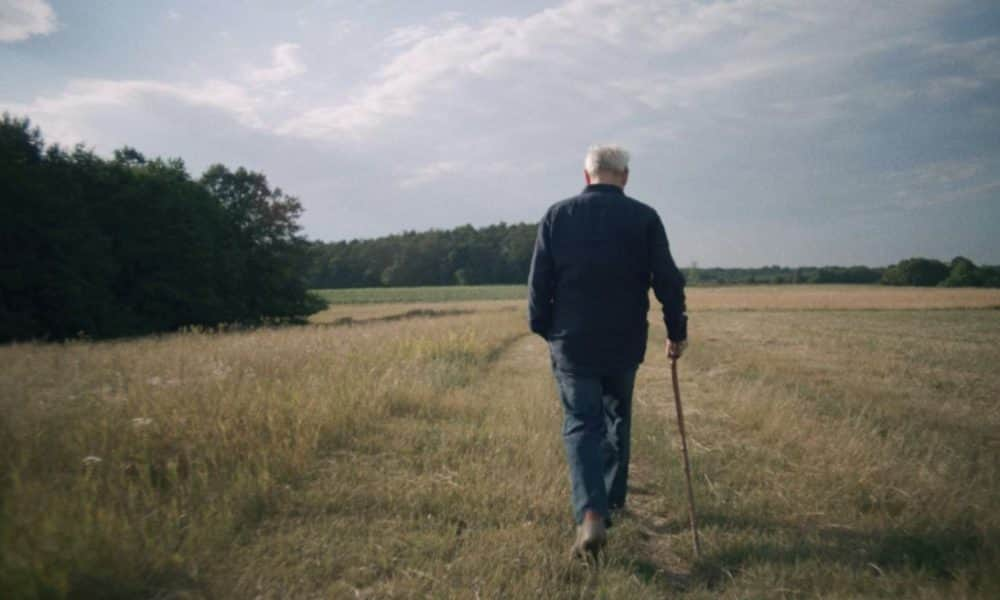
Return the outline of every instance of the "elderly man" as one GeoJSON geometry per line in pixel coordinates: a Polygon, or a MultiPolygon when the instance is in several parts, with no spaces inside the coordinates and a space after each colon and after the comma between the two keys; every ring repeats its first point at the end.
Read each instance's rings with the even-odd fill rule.
{"type": "Polygon", "coordinates": [[[664,227],[655,209],[623,194],[629,175],[627,151],[617,146],[592,146],[585,157],[585,190],[550,207],[539,225],[529,277],[529,314],[531,330],[549,343],[553,371],[564,412],[562,431],[568,461],[577,534],[571,553],[579,557],[596,556],[606,543],[611,511],[625,507],[629,463],[632,391],[638,366],[644,359],[647,340],[650,285],[662,306],[668,337],[666,351],[669,357],[680,358],[687,335],[684,288],[685,282],[670,253],[664,227]]]}

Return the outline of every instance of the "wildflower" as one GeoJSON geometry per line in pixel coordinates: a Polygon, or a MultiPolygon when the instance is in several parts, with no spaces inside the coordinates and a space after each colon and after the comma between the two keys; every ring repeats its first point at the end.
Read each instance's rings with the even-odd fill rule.
{"type": "Polygon", "coordinates": [[[159,376],[155,376],[149,379],[148,378],[148,383],[153,386],[157,386],[161,384],[162,380],[159,376]]]}
{"type": "Polygon", "coordinates": [[[140,428],[148,426],[153,423],[153,419],[146,417],[139,417],[131,419],[132,425],[136,428],[140,428]]]}
{"type": "Polygon", "coordinates": [[[84,465],[94,465],[103,461],[100,457],[93,455],[89,455],[84,457],[82,461],[84,465]]]}

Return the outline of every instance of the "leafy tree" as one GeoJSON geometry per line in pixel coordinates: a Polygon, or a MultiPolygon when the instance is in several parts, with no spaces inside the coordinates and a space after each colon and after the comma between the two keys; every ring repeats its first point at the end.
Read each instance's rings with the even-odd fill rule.
{"type": "Polygon", "coordinates": [[[57,148],[45,152],[41,134],[27,119],[17,119],[5,114],[0,121],[0,260],[0,340],[24,338],[42,334],[67,337],[96,329],[107,320],[111,296],[107,285],[114,269],[107,256],[108,244],[88,210],[80,187],[72,178],[72,158],[57,148]]]}
{"type": "Polygon", "coordinates": [[[951,261],[948,277],[940,283],[941,286],[950,287],[979,287],[983,285],[985,273],[978,268],[972,261],[964,257],[960,256],[955,258],[951,261]]]}
{"type": "Polygon", "coordinates": [[[981,285],[984,287],[1000,287],[1000,266],[982,266],[979,270],[981,281],[981,285]]]}
{"type": "Polygon", "coordinates": [[[305,241],[298,237],[299,202],[267,187],[263,176],[240,170],[233,174],[222,168],[211,169],[205,184],[191,180],[181,159],[149,159],[127,146],[106,161],[81,145],[67,151],[55,145],[46,149],[39,131],[26,120],[4,115],[0,123],[0,288],[0,340],[45,337],[59,339],[81,334],[104,337],[172,330],[182,326],[297,318],[323,307],[322,301],[306,294],[304,283],[305,241]]]}
{"type": "Polygon", "coordinates": [[[940,261],[924,258],[910,258],[902,261],[896,265],[888,268],[883,275],[881,280],[883,284],[890,285],[921,286],[936,286],[947,278],[949,274],[949,266],[940,261]]]}
{"type": "Polygon", "coordinates": [[[297,221],[303,209],[297,198],[287,195],[279,188],[270,189],[265,175],[240,168],[232,172],[221,164],[212,165],[203,175],[199,182],[222,207],[227,217],[227,239],[235,245],[234,260],[227,266],[235,276],[234,288],[228,291],[241,299],[243,318],[253,318],[259,315],[275,318],[295,317],[320,310],[326,304],[318,297],[308,293],[304,280],[309,258],[307,241],[298,235],[300,228],[297,221]]]}

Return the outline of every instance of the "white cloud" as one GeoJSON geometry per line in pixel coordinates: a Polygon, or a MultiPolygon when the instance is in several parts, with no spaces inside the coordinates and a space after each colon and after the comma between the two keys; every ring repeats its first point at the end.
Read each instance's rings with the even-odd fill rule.
{"type": "Polygon", "coordinates": [[[281,127],[278,131],[305,137],[351,136],[381,124],[387,119],[412,114],[419,103],[436,89],[442,93],[449,84],[449,80],[465,68],[466,64],[480,57],[496,40],[489,33],[476,37],[476,31],[466,26],[458,26],[442,33],[428,36],[418,41],[409,35],[412,46],[381,69],[374,82],[365,85],[355,97],[343,104],[313,108],[290,120],[281,127]]]}
{"type": "Polygon", "coordinates": [[[744,82],[762,79],[775,74],[784,69],[806,65],[813,58],[808,56],[790,56],[783,58],[736,58],[713,69],[700,73],[693,73],[685,75],[670,75],[648,76],[626,80],[614,81],[612,85],[631,97],[654,109],[661,109],[671,106],[687,107],[692,105],[700,95],[730,88],[744,82]]]}
{"type": "Polygon", "coordinates": [[[654,111],[695,105],[704,96],[725,97],[741,85],[782,78],[788,70],[797,70],[801,81],[836,64],[849,66],[851,58],[911,39],[906,25],[941,7],[939,0],[915,1],[905,16],[891,7],[874,7],[864,1],[832,5],[779,1],[763,5],[745,0],[732,2],[618,2],[607,0],[568,0],[561,5],[519,18],[492,18],[473,24],[456,15],[394,29],[381,42],[394,55],[367,81],[361,83],[346,98],[307,109],[277,127],[281,133],[314,138],[357,138],[394,120],[448,113],[448,119],[460,118],[462,110],[484,111],[473,103],[469,89],[490,95],[488,105],[517,105],[525,99],[508,97],[526,89],[533,89],[535,105],[526,106],[535,118],[575,116],[608,106],[624,118],[628,109],[621,105],[631,97],[654,111]],[[564,95],[560,114],[555,114],[549,89],[564,95]]]}
{"type": "Polygon", "coordinates": [[[1000,182],[995,177],[998,165],[996,160],[985,157],[977,157],[963,160],[945,160],[926,163],[907,169],[890,172],[885,175],[886,180],[894,191],[892,205],[906,209],[916,209],[951,203],[980,197],[1000,189],[1000,182]]]}
{"type": "Polygon", "coordinates": [[[460,171],[463,167],[464,163],[457,161],[438,161],[412,170],[401,178],[398,184],[400,188],[407,189],[431,183],[456,172],[460,171]]]}
{"type": "Polygon", "coordinates": [[[382,43],[389,47],[402,47],[409,46],[426,38],[433,34],[431,27],[421,24],[410,25],[394,28],[384,40],[382,43]]]}
{"type": "Polygon", "coordinates": [[[331,38],[339,39],[349,35],[355,32],[359,29],[359,23],[353,20],[347,19],[341,19],[334,22],[330,27],[331,38]]]}
{"type": "Polygon", "coordinates": [[[482,161],[474,159],[464,159],[460,160],[440,160],[423,165],[416,168],[396,170],[397,186],[401,189],[409,189],[440,181],[453,175],[459,175],[471,179],[518,176],[522,177],[528,175],[540,173],[545,170],[544,162],[537,160],[526,160],[516,161],[504,160],[482,161]]]}
{"type": "MultiPolygon", "coordinates": [[[[307,137],[354,137],[391,119],[412,115],[429,99],[449,96],[462,81],[497,75],[514,61],[534,61],[536,68],[566,60],[560,57],[573,43],[556,52],[549,52],[564,44],[553,36],[558,33],[564,39],[577,28],[585,30],[584,24],[573,22],[565,12],[575,13],[582,0],[575,0],[558,9],[549,9],[522,19],[503,18],[488,20],[478,28],[459,22],[460,14],[448,13],[435,20],[439,26],[417,25],[394,29],[383,42],[384,46],[399,50],[398,54],[387,63],[346,102],[313,108],[291,119],[280,128],[280,132],[307,137]]],[[[582,41],[586,36],[578,32],[573,36],[582,41]]]]}
{"type": "Polygon", "coordinates": [[[46,35],[56,30],[57,24],[55,12],[49,3],[45,0],[0,0],[0,42],[15,42],[22,41],[34,35],[46,35]]]}
{"type": "Polygon", "coordinates": [[[281,82],[304,73],[308,70],[298,57],[299,45],[292,43],[282,43],[272,48],[272,64],[268,67],[251,69],[247,76],[248,80],[254,83],[272,83],[281,82]]]}
{"type": "Polygon", "coordinates": [[[392,48],[400,48],[409,46],[450,28],[461,24],[462,12],[450,11],[441,14],[427,22],[406,25],[393,28],[382,41],[382,45],[392,48]]]}
{"type": "Polygon", "coordinates": [[[907,189],[898,190],[891,204],[898,208],[910,210],[953,204],[978,198],[991,194],[995,197],[1000,188],[1000,181],[992,181],[980,185],[942,189],[934,191],[907,189]]]}
{"type": "Polygon", "coordinates": [[[166,99],[190,106],[211,108],[226,112],[245,127],[262,128],[263,124],[257,112],[258,101],[242,87],[225,81],[213,80],[198,84],[171,83],[147,80],[125,80],[79,79],[71,81],[60,95],[49,97],[40,97],[28,104],[8,104],[2,108],[13,113],[26,115],[43,125],[47,138],[67,144],[88,141],[90,131],[85,128],[89,118],[97,111],[130,108],[142,109],[159,100],[166,99]]]}
{"type": "Polygon", "coordinates": [[[195,108],[208,108],[226,114],[243,127],[260,130],[272,129],[270,122],[261,116],[261,110],[279,108],[292,93],[287,90],[272,90],[267,94],[252,84],[277,83],[305,71],[305,67],[297,59],[298,44],[286,44],[277,45],[272,51],[273,61],[270,67],[252,70],[249,74],[247,83],[238,83],[222,79],[211,79],[199,82],[176,82],[144,80],[75,79],[69,81],[60,94],[38,97],[27,103],[0,103],[0,108],[16,114],[29,116],[43,127],[48,139],[70,145],[101,137],[101,132],[91,128],[92,124],[108,114],[108,110],[132,110],[154,115],[165,108],[164,101],[195,108]]]}

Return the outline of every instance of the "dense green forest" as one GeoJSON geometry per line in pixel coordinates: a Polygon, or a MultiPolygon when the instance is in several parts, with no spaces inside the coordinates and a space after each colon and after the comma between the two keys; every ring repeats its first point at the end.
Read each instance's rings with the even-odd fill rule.
{"type": "Polygon", "coordinates": [[[213,326],[222,323],[257,323],[270,320],[297,320],[326,306],[323,300],[308,292],[304,278],[309,258],[307,241],[299,234],[300,202],[276,188],[272,189],[262,174],[215,165],[193,181],[180,159],[148,159],[133,149],[123,148],[107,161],[81,145],[69,150],[54,145],[46,147],[40,131],[27,121],[4,114],[0,126],[0,340],[39,338],[58,339],[82,335],[98,338],[173,330],[186,325],[213,326]]]}
{"type": "MultiPolygon", "coordinates": [[[[364,287],[524,283],[527,279],[537,225],[524,223],[511,225],[502,224],[477,229],[469,225],[449,230],[413,231],[372,239],[310,244],[309,286],[318,289],[364,287]]],[[[845,283],[932,286],[983,286],[1000,287],[1000,270],[996,267],[978,267],[966,258],[957,257],[949,264],[936,260],[919,258],[909,259],[887,268],[862,266],[784,267],[775,265],[756,268],[700,268],[696,265],[687,266],[684,272],[689,285],[832,283],[845,283]]]]}
{"type": "Polygon", "coordinates": [[[310,252],[311,259],[308,281],[311,288],[337,288],[360,287],[493,284],[526,283],[535,237],[535,226],[526,224],[510,225],[502,223],[478,229],[468,225],[450,230],[434,230],[418,233],[413,231],[373,239],[311,244],[310,252]]]}

